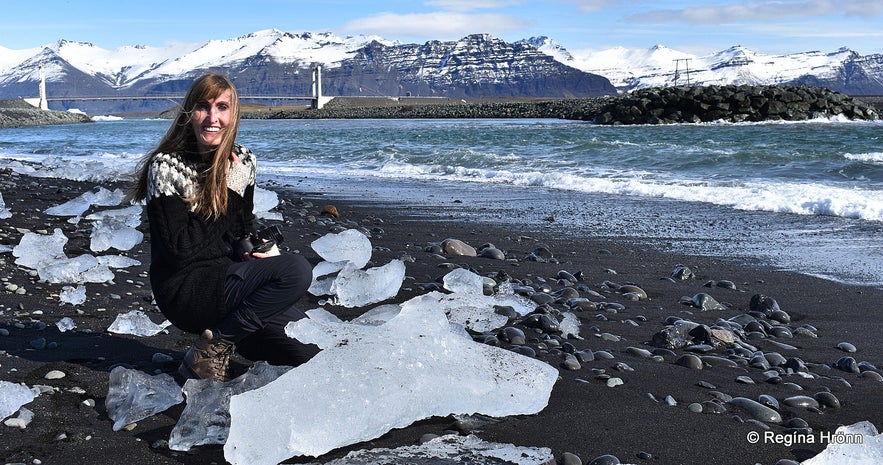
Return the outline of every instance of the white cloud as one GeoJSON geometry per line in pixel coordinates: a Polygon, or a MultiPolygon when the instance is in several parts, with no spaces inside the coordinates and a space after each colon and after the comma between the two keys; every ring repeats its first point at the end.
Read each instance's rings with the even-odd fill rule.
{"type": "Polygon", "coordinates": [[[437,12],[421,14],[397,14],[389,12],[354,20],[342,26],[343,30],[391,36],[414,37],[431,39],[450,38],[457,38],[476,33],[487,33],[498,35],[524,28],[528,25],[525,20],[504,14],[469,14],[454,12],[437,12]]]}
{"type": "Polygon", "coordinates": [[[883,3],[878,0],[801,0],[799,1],[762,1],[740,2],[711,6],[692,7],[680,9],[649,11],[631,16],[630,20],[645,22],[685,22],[697,24],[722,24],[746,21],[771,22],[781,20],[804,18],[814,18],[830,16],[876,17],[883,13],[883,3]]]}
{"type": "MultiPolygon", "coordinates": [[[[617,7],[626,3],[626,0],[563,0],[567,3],[576,5],[582,13],[587,13],[594,12],[617,7]]],[[[640,3],[644,3],[639,1],[631,1],[630,4],[640,3]]]]}
{"type": "Polygon", "coordinates": [[[523,2],[519,0],[426,0],[425,4],[429,6],[436,7],[450,11],[472,11],[480,9],[495,9],[519,4],[523,2]]]}

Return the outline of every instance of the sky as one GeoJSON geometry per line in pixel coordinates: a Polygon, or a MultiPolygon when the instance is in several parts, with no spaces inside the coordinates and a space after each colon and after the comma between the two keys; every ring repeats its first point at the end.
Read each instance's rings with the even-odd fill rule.
{"type": "Polygon", "coordinates": [[[61,39],[91,43],[108,51],[126,45],[162,46],[200,43],[214,39],[228,39],[265,29],[277,29],[288,32],[331,32],[341,36],[367,34],[408,43],[423,43],[430,40],[456,40],[473,33],[488,33],[509,42],[537,36],[548,36],[572,52],[600,51],[615,47],[644,48],[660,45],[691,54],[709,54],[739,45],[767,55],[816,51],[831,52],[845,46],[864,55],[883,53],[883,0],[757,0],[753,1],[635,0],[419,0],[402,1],[332,0],[262,0],[164,1],[48,0],[32,1],[4,1],[0,23],[0,47],[17,50],[46,46],[61,39]]]}

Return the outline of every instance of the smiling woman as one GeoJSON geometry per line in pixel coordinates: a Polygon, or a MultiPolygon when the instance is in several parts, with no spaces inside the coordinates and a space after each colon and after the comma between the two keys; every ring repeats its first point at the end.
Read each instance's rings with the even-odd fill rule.
{"type": "Polygon", "coordinates": [[[197,79],[188,92],[181,110],[158,146],[141,160],[129,199],[145,201],[151,236],[151,284],[159,309],[176,327],[202,336],[187,352],[179,372],[184,377],[226,381],[232,377],[229,367],[230,356],[237,351],[247,358],[292,366],[305,362],[317,352],[317,347],[286,337],[283,324],[304,318],[305,313],[293,305],[306,293],[312,278],[311,266],[302,256],[294,254],[281,255],[277,246],[240,248],[240,244],[258,241],[253,222],[256,158],[249,149],[235,143],[239,125],[239,97],[231,80],[219,74],[207,74],[197,79]]]}

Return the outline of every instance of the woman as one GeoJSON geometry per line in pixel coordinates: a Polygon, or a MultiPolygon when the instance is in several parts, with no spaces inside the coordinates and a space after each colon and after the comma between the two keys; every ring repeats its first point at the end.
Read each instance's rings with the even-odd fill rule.
{"type": "Polygon", "coordinates": [[[187,378],[213,379],[223,381],[230,379],[229,359],[235,351],[252,360],[265,360],[272,364],[296,366],[306,361],[318,351],[316,346],[303,344],[284,335],[284,325],[306,315],[293,304],[304,295],[311,281],[311,266],[302,256],[293,254],[281,255],[275,246],[263,253],[237,249],[237,243],[254,234],[253,200],[255,185],[256,160],[251,151],[235,143],[239,122],[239,100],[237,91],[229,79],[219,74],[207,74],[195,80],[185,98],[181,111],[157,147],[141,160],[130,198],[145,201],[150,230],[151,256],[150,279],[156,301],[163,314],[176,326],[185,331],[200,334],[198,342],[187,351],[179,372],[187,378]]]}

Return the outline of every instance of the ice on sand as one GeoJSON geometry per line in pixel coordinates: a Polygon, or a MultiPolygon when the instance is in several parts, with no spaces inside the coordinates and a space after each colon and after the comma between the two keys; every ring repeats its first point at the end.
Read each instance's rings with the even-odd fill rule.
{"type": "Polygon", "coordinates": [[[274,208],[279,204],[278,195],[276,192],[262,188],[256,186],[254,192],[254,205],[253,212],[257,218],[272,220],[282,220],[283,218],[281,213],[268,211],[274,208]]]}
{"type": "Polygon", "coordinates": [[[56,228],[52,235],[44,235],[31,232],[25,233],[22,237],[19,244],[14,247],[12,252],[16,259],[16,265],[37,270],[40,279],[50,283],[60,283],[79,284],[88,282],[99,283],[110,281],[114,278],[113,273],[94,256],[86,254],[71,258],[65,256],[64,247],[68,240],[61,230],[56,228]]]}
{"type": "Polygon", "coordinates": [[[823,451],[811,459],[804,461],[801,465],[878,465],[883,463],[883,434],[879,433],[876,427],[867,420],[850,425],[838,427],[827,442],[828,444],[823,451]]]}
{"type": "Polygon", "coordinates": [[[0,381],[0,421],[16,412],[24,405],[32,401],[35,397],[34,392],[26,386],[22,384],[18,384],[6,381],[0,381]]]}
{"type": "Polygon", "coordinates": [[[405,267],[401,260],[393,260],[384,266],[361,270],[369,262],[372,252],[370,240],[360,231],[349,229],[336,234],[327,234],[311,243],[312,249],[325,260],[313,267],[313,281],[308,291],[315,296],[334,295],[332,303],[346,307],[359,307],[382,301],[395,296],[398,292],[404,279],[405,267]],[[335,276],[325,277],[336,273],[335,276]]]}
{"type": "Polygon", "coordinates": [[[224,449],[226,459],[234,464],[274,464],[293,456],[304,455],[318,456],[336,448],[377,437],[394,428],[403,427],[426,417],[479,413],[492,416],[503,416],[536,413],[545,407],[558,374],[557,370],[546,363],[502,349],[477,343],[459,333],[452,332],[448,320],[430,296],[419,296],[403,304],[398,314],[379,327],[342,322],[321,322],[305,319],[290,323],[286,328],[287,334],[303,342],[317,344],[323,350],[307,363],[293,369],[264,387],[233,396],[230,402],[231,428],[224,449]]]}
{"type": "Polygon", "coordinates": [[[229,430],[229,400],[231,396],[263,386],[276,379],[291,368],[286,366],[273,366],[263,362],[257,362],[244,374],[229,382],[222,383],[212,380],[188,380],[185,384],[183,390],[187,400],[186,406],[171,433],[169,440],[169,448],[173,450],[186,451],[195,446],[211,444],[225,444],[229,430]]]}
{"type": "Polygon", "coordinates": [[[153,336],[166,329],[171,324],[167,319],[160,325],[155,324],[145,313],[139,310],[133,310],[127,313],[118,315],[112,324],[108,328],[108,332],[120,334],[127,334],[144,337],[153,336]]]}
{"type": "Polygon", "coordinates": [[[86,299],[86,286],[64,286],[59,293],[59,299],[62,304],[66,303],[74,305],[82,305],[86,299]]]}
{"type": "Polygon", "coordinates": [[[444,288],[452,292],[466,294],[483,294],[484,281],[482,277],[474,273],[462,268],[458,268],[446,274],[443,278],[443,284],[444,288]]]}
{"type": "Polygon", "coordinates": [[[113,248],[119,250],[129,250],[143,241],[143,234],[135,228],[141,224],[141,217],[142,207],[137,205],[120,209],[108,210],[88,215],[85,219],[93,221],[90,249],[97,252],[101,252],[113,248]]]}
{"type": "Polygon", "coordinates": [[[341,270],[330,286],[330,292],[335,295],[334,304],[346,307],[359,307],[382,301],[393,297],[398,293],[405,276],[405,264],[400,260],[394,259],[384,266],[363,270],[356,269],[351,262],[341,270]]]}
{"type": "Polygon", "coordinates": [[[65,317],[56,322],[56,326],[60,332],[64,332],[76,329],[75,321],[69,317],[65,317]]]}
{"type": "Polygon", "coordinates": [[[383,448],[353,451],[342,458],[326,462],[321,465],[367,465],[401,463],[430,463],[434,465],[459,465],[463,464],[478,465],[544,465],[554,462],[554,457],[549,448],[525,447],[484,441],[473,435],[464,436],[446,435],[431,440],[421,445],[405,446],[393,449],[383,448]]]}
{"type": "Polygon", "coordinates": [[[6,219],[11,217],[12,215],[11,211],[6,207],[5,202],[3,198],[2,193],[0,193],[0,219],[6,219]]]}
{"type": "Polygon", "coordinates": [[[102,206],[114,206],[119,205],[122,201],[124,194],[122,190],[118,189],[111,191],[103,187],[98,187],[97,191],[88,191],[75,198],[68,201],[62,204],[51,207],[44,212],[49,215],[56,216],[67,216],[76,217],[80,216],[93,205],[102,206]]]}
{"type": "Polygon", "coordinates": [[[140,371],[117,366],[110,373],[108,394],[105,404],[109,418],[114,421],[113,430],[118,431],[127,425],[161,412],[172,406],[179,404],[184,400],[180,387],[172,376],[164,373],[152,376],[140,371]]]}
{"type": "Polygon", "coordinates": [[[357,230],[349,229],[336,234],[327,234],[311,243],[311,248],[321,257],[326,261],[331,262],[351,262],[355,268],[361,268],[365,266],[371,258],[372,248],[370,241],[364,234],[357,230]]]}

